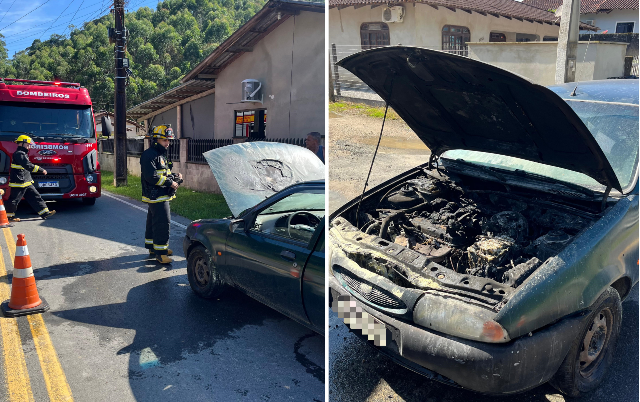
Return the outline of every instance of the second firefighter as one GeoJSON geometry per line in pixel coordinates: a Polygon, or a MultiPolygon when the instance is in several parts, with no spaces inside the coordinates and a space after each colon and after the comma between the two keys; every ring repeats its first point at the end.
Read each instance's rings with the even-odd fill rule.
{"type": "Polygon", "coordinates": [[[17,150],[13,153],[11,165],[9,186],[11,190],[6,207],[6,212],[9,220],[15,222],[21,221],[15,215],[19,202],[24,198],[33,209],[37,212],[39,216],[45,219],[55,214],[55,210],[50,211],[39,193],[35,187],[30,173],[38,173],[47,174],[46,170],[30,162],[28,155],[30,149],[34,141],[28,135],[20,135],[15,141],[18,145],[17,150]]]}
{"type": "Polygon", "coordinates": [[[142,201],[148,204],[148,210],[145,235],[145,247],[149,250],[150,258],[154,256],[159,263],[167,264],[174,261],[168,257],[174,253],[169,249],[170,223],[171,218],[169,202],[175,197],[175,193],[182,179],[182,174],[172,174],[170,165],[167,159],[167,150],[174,135],[171,126],[162,126],[154,127],[152,134],[153,143],[151,147],[143,152],[140,159],[141,169],[142,201]]]}

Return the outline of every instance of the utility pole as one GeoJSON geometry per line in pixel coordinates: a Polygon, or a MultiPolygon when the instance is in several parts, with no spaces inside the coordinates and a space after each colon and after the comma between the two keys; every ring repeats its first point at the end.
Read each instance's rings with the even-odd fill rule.
{"type": "Polygon", "coordinates": [[[115,57],[115,91],[114,114],[115,123],[114,130],[114,151],[115,161],[114,186],[118,187],[127,185],[127,164],[126,141],[126,96],[125,85],[127,76],[123,60],[125,56],[126,34],[124,24],[124,0],[114,0],[115,32],[115,47],[114,51],[115,57]]]}
{"type": "Polygon", "coordinates": [[[580,11],[581,0],[564,0],[561,7],[561,22],[558,41],[555,81],[556,84],[563,84],[567,82],[575,82],[577,63],[577,52],[579,33],[580,11]]]}

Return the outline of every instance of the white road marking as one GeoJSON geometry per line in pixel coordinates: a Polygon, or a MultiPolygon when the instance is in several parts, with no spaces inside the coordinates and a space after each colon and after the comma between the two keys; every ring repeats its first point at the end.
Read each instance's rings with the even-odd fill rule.
{"type": "MultiPolygon", "coordinates": [[[[104,195],[110,198],[114,199],[132,207],[146,213],[148,211],[147,210],[141,207],[112,195],[106,192],[103,192],[102,195],[104,195]]],[[[176,226],[182,229],[186,229],[188,227],[173,220],[169,221],[176,226]]]]}

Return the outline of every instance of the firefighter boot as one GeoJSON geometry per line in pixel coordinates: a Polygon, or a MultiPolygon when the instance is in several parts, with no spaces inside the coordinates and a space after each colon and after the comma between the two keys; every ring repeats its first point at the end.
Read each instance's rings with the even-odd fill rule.
{"type": "Polygon", "coordinates": [[[163,254],[164,255],[157,255],[156,257],[156,261],[162,264],[169,264],[173,262],[173,259],[169,258],[168,256],[163,254]]]}
{"type": "Polygon", "coordinates": [[[46,219],[54,215],[57,212],[54,210],[52,210],[40,216],[44,219],[46,219]]]}
{"type": "Polygon", "coordinates": [[[12,217],[8,217],[8,220],[11,222],[20,222],[20,218],[18,218],[14,216],[12,217]]]}
{"type": "MultiPolygon", "coordinates": [[[[149,250],[149,258],[155,258],[156,255],[154,250],[149,250]]],[[[172,256],[173,255],[173,251],[171,249],[167,249],[167,254],[168,256],[172,256]]]]}

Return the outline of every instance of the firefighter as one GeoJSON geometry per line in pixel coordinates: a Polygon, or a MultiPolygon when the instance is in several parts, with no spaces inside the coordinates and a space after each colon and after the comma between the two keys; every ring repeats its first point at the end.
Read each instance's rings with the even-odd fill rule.
{"type": "Polygon", "coordinates": [[[28,154],[29,150],[33,144],[33,140],[27,135],[20,135],[16,140],[18,147],[12,157],[9,186],[11,189],[10,195],[6,206],[6,210],[9,221],[18,222],[21,220],[15,216],[16,209],[23,196],[31,207],[44,219],[48,218],[55,214],[55,210],[49,210],[45,202],[35,187],[30,173],[42,173],[46,175],[47,171],[29,161],[28,154]]]}
{"type": "Polygon", "coordinates": [[[163,264],[168,264],[174,261],[169,256],[174,253],[168,248],[170,228],[170,207],[169,202],[175,197],[175,193],[182,178],[181,174],[172,174],[166,156],[170,140],[174,138],[173,131],[170,126],[161,125],[153,128],[152,133],[153,143],[151,147],[143,152],[140,159],[141,169],[142,201],[148,203],[148,210],[145,237],[145,246],[149,251],[151,259],[154,255],[157,261],[163,264]]]}

